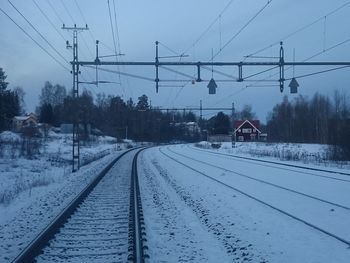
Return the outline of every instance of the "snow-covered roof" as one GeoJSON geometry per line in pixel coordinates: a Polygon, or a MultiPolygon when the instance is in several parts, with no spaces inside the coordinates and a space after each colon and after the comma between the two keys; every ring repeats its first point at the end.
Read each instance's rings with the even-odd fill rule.
{"type": "Polygon", "coordinates": [[[17,119],[15,120],[24,121],[32,117],[30,116],[16,116],[13,118],[17,119]]]}

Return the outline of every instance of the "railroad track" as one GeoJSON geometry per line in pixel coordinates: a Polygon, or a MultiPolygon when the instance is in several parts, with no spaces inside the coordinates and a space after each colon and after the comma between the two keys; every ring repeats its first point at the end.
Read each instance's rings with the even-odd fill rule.
{"type": "Polygon", "coordinates": [[[79,194],[12,262],[16,263],[43,262],[99,262],[103,263],[114,262],[146,262],[148,258],[146,242],[146,237],[137,171],[137,156],[143,149],[134,150],[123,153],[112,162],[85,188],[79,194]],[[129,165],[132,159],[132,166],[129,165]]]}
{"type": "Polygon", "coordinates": [[[264,184],[283,190],[302,196],[324,203],[340,208],[350,211],[350,207],[337,203],[326,200],[306,193],[299,191],[286,187],[260,179],[241,173],[235,171],[230,169],[224,168],[221,167],[213,164],[207,164],[209,163],[194,158],[183,154],[178,153],[172,150],[167,147],[167,150],[175,154],[199,163],[200,163],[216,168],[225,172],[229,172],[244,178],[264,184]]]}
{"type": "Polygon", "coordinates": [[[287,169],[290,168],[297,168],[303,170],[305,170],[301,173],[314,176],[327,178],[329,179],[347,182],[350,182],[350,180],[332,177],[328,176],[305,172],[306,171],[312,171],[323,172],[332,174],[336,174],[346,176],[350,176],[350,173],[343,172],[324,169],[318,168],[309,167],[298,165],[284,163],[272,161],[264,160],[248,157],[239,156],[235,155],[216,152],[211,151],[197,148],[198,147],[189,147],[189,148],[197,151],[204,152],[214,155],[224,156],[239,160],[243,162],[250,162],[252,161],[262,166],[271,167],[278,169],[290,171],[298,172],[297,170],[287,169]],[[274,165],[276,166],[271,166],[274,165]],[[289,168],[284,168],[287,167],[289,168]]]}
{"type": "MultiPolygon", "coordinates": [[[[225,187],[235,191],[272,209],[299,222],[300,222],[322,233],[329,237],[333,238],[350,247],[350,241],[342,237],[314,224],[295,215],[283,209],[278,207],[258,198],[253,195],[246,192],[238,188],[221,181],[209,175],[204,172],[194,168],[191,166],[173,157],[166,153],[160,148],[158,148],[161,153],[167,157],[175,162],[180,164],[185,167],[221,185],[225,187]]],[[[177,155],[181,155],[181,154],[174,152],[167,148],[167,150],[177,155]]],[[[188,159],[193,161],[193,158],[186,156],[182,156],[188,159]]],[[[215,167],[215,166],[208,164],[209,165],[215,167]]]]}

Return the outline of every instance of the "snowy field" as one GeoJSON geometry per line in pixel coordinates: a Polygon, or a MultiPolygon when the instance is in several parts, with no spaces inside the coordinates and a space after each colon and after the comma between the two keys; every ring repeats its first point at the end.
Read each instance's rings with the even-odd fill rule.
{"type": "MultiPolygon", "coordinates": [[[[212,149],[201,143],[200,148],[192,144],[154,147],[141,152],[138,161],[138,168],[143,209],[146,226],[148,253],[152,262],[251,262],[326,263],[333,262],[348,263],[350,256],[350,172],[347,165],[323,164],[312,161],[313,153],[322,153],[322,145],[266,145],[242,144],[232,150],[231,144],[225,144],[219,149],[212,149]],[[251,155],[251,149],[259,148],[265,152],[285,151],[287,147],[294,155],[311,156],[307,161],[299,159],[288,160],[272,155],[265,156],[251,155]],[[280,164],[299,165],[300,167],[285,166],[280,164]],[[236,157],[253,157],[249,160],[236,157]],[[316,168],[307,170],[301,167],[316,168]]],[[[70,158],[71,146],[69,138],[51,134],[51,139],[46,142],[45,152],[33,159],[20,157],[12,158],[10,154],[1,158],[1,188],[3,192],[16,186],[20,180],[30,185],[17,193],[8,202],[0,203],[0,262],[10,262],[102,169],[113,159],[124,151],[117,151],[109,138],[100,139],[97,144],[84,146],[82,153],[93,161],[83,166],[79,172],[72,174],[68,165],[63,161],[70,158]],[[36,178],[49,178],[48,183],[33,185],[36,178]]],[[[4,134],[8,137],[16,137],[12,134],[4,134]]]]}
{"type": "MultiPolygon", "coordinates": [[[[0,134],[1,147],[0,170],[0,205],[8,206],[20,193],[27,192],[30,196],[35,191],[37,187],[47,186],[53,183],[60,182],[66,178],[71,172],[71,164],[70,164],[72,148],[72,140],[70,136],[57,134],[51,131],[47,140],[41,139],[42,146],[38,148],[38,152],[29,156],[21,150],[23,142],[20,135],[10,132],[4,132],[0,134]]],[[[91,162],[99,159],[107,155],[112,151],[116,149],[115,139],[111,137],[98,137],[88,144],[81,147],[81,165],[83,166],[91,162]]]]}
{"type": "Polygon", "coordinates": [[[120,145],[121,151],[117,151],[115,139],[110,137],[101,137],[87,145],[81,147],[82,168],[77,173],[71,173],[70,161],[72,148],[70,136],[56,134],[51,132],[48,138],[40,149],[40,153],[30,157],[23,157],[17,148],[13,149],[12,145],[22,140],[19,135],[9,132],[2,132],[0,136],[2,143],[2,153],[0,161],[0,262],[8,262],[52,220],[69,202],[79,192],[110,162],[118,155],[124,151],[125,145],[120,145]]]}
{"type": "MultiPolygon", "coordinates": [[[[144,152],[139,160],[140,170],[141,192],[151,257],[156,262],[306,262],[310,263],[349,262],[350,254],[350,176],[318,171],[314,171],[234,158],[226,155],[215,154],[189,145],[179,145],[153,148],[144,152]]],[[[344,173],[350,171],[343,169],[344,173]]]]}
{"type": "Polygon", "coordinates": [[[236,142],[234,149],[231,142],[225,142],[221,143],[221,147],[217,149],[213,149],[210,143],[204,141],[194,144],[195,147],[208,150],[215,152],[248,157],[263,159],[271,161],[279,161],[286,163],[297,165],[302,165],[310,167],[319,167],[335,169],[339,168],[342,169],[350,169],[350,162],[342,161],[331,161],[329,152],[330,148],[328,145],[316,144],[286,143],[276,143],[254,142],[236,142]]]}

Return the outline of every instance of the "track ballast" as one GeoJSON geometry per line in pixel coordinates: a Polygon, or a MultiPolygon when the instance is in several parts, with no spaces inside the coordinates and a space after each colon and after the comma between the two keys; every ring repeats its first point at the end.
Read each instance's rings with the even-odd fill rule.
{"type": "Polygon", "coordinates": [[[79,194],[70,204],[13,262],[94,262],[143,262],[148,257],[145,251],[147,249],[141,202],[138,185],[137,168],[137,156],[139,151],[127,151],[116,159],[79,194]]]}

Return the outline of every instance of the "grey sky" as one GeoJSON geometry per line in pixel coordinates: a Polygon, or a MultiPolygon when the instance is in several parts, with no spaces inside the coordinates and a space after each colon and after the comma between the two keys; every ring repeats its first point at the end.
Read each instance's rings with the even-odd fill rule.
{"type": "MultiPolygon", "coordinates": [[[[180,0],[173,1],[161,0],[145,1],[115,0],[121,49],[124,61],[153,61],[155,56],[154,42],[158,40],[179,54],[188,49],[186,61],[210,61],[212,48],[215,54],[259,9],[266,4],[268,0],[235,0],[217,21],[196,45],[192,45],[216,18],[230,0],[211,1],[207,0],[196,1],[180,0]]],[[[287,82],[285,92],[281,94],[278,87],[251,87],[242,89],[251,82],[235,83],[218,83],[219,87],[216,95],[208,95],[207,83],[189,84],[182,89],[163,87],[156,95],[154,83],[130,78],[122,77],[122,85],[109,84],[85,87],[94,94],[101,92],[121,96],[126,99],[132,97],[135,102],[140,95],[145,94],[151,99],[154,106],[175,107],[198,106],[201,98],[205,107],[230,107],[233,101],[238,109],[245,104],[251,104],[260,119],[265,122],[267,113],[286,94],[291,98],[287,82]]],[[[216,57],[214,61],[242,61],[244,56],[280,40],[287,35],[348,2],[344,0],[293,0],[273,0],[265,10],[236,38],[216,57]]],[[[0,66],[6,71],[11,87],[22,86],[26,93],[27,110],[33,110],[38,101],[38,96],[45,81],[62,84],[70,89],[72,81],[71,75],[40,49],[0,11],[0,66]]],[[[293,61],[293,47],[296,51],[296,60],[303,60],[321,51],[350,38],[349,22],[350,4],[337,12],[321,20],[310,27],[285,41],[286,61],[293,61]]],[[[80,60],[93,60],[95,55],[94,37],[113,49],[113,43],[108,11],[107,0],[76,0],[91,30],[79,34],[80,60]]],[[[60,29],[63,21],[68,26],[76,22],[77,26],[86,24],[73,0],[41,0],[35,0],[62,34],[66,40],[72,41],[71,34],[60,29]],[[64,6],[69,10],[69,15],[64,6]]],[[[65,49],[65,42],[48,22],[31,0],[10,0],[67,60],[71,60],[71,51],[65,49]]],[[[345,69],[299,80],[301,94],[311,96],[317,91],[326,94],[332,95],[334,89],[346,89],[350,80],[349,69],[345,69]]],[[[6,12],[53,55],[65,63],[30,27],[16,12],[6,0],[1,0],[0,5],[6,12]]],[[[314,58],[312,61],[350,61],[350,42],[314,58]]],[[[124,67],[122,71],[154,78],[154,68],[124,67]]],[[[259,54],[263,56],[278,56],[279,46],[274,46],[259,54]]],[[[161,69],[160,79],[185,79],[161,69]]],[[[100,80],[118,81],[119,76],[100,72],[100,80]]],[[[321,70],[325,68],[302,68],[296,67],[295,75],[321,70]]],[[[94,70],[82,69],[84,79],[93,80],[94,70]]],[[[105,56],[113,53],[102,44],[100,53],[105,56]]],[[[221,71],[237,75],[236,68],[228,69],[216,68],[221,71]]],[[[174,55],[169,51],[160,45],[160,55],[174,55]]],[[[195,72],[193,68],[176,68],[191,75],[195,72]]],[[[260,71],[262,67],[250,70],[245,70],[244,75],[260,71]]],[[[203,70],[203,78],[207,79],[211,78],[211,72],[203,70]]],[[[263,79],[271,74],[267,73],[256,78],[263,79]]],[[[214,73],[214,79],[223,79],[223,77],[214,73]]],[[[293,74],[291,70],[286,72],[287,78],[293,74]]],[[[113,10],[113,0],[109,1],[113,10]]]]}

